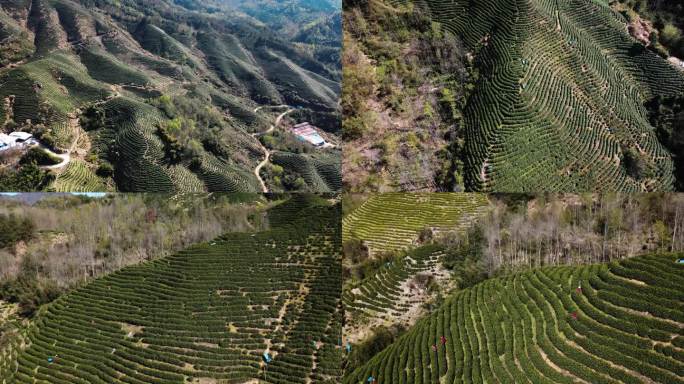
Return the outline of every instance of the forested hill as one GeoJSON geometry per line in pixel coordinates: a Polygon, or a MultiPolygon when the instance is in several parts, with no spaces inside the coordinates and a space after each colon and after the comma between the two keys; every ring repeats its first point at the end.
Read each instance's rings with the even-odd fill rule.
{"type": "Polygon", "coordinates": [[[267,27],[281,38],[290,41],[298,43],[308,43],[302,46],[311,52],[324,63],[330,64],[330,69],[339,73],[340,69],[339,64],[342,31],[341,16],[342,6],[341,1],[335,0],[255,0],[251,1],[239,0],[210,0],[206,1],[188,0],[175,0],[175,3],[191,10],[203,9],[208,12],[234,11],[250,19],[256,23],[267,27]],[[326,57],[326,53],[330,54],[334,51],[334,55],[326,57]]]}
{"type": "MultiPolygon", "coordinates": [[[[266,154],[255,133],[267,130],[281,110],[259,106],[290,106],[294,112],[287,124],[309,120],[334,137],[337,133],[338,102],[340,70],[331,45],[315,38],[299,43],[263,22],[225,5],[215,6],[197,1],[151,0],[8,0],[0,3],[0,38],[3,42],[0,58],[0,124],[4,133],[20,130],[31,132],[47,147],[69,158],[68,166],[53,170],[58,180],[42,179],[35,171],[30,182],[2,185],[5,190],[53,189],[59,191],[90,190],[152,191],[261,191],[255,169],[266,154]]],[[[319,177],[317,169],[331,167],[340,156],[326,151],[315,159],[302,153],[307,150],[289,144],[278,147],[280,157],[294,158],[285,166],[287,172],[308,180],[319,177]]],[[[293,135],[282,132],[280,142],[297,142],[293,135]]],[[[317,185],[301,182],[300,189],[317,190],[317,185]]],[[[312,28],[312,35],[327,32],[325,28],[312,28]]]]}

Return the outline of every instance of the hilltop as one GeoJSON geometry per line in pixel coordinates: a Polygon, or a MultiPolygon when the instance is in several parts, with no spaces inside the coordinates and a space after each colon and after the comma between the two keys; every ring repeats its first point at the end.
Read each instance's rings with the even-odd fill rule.
{"type": "Polygon", "coordinates": [[[335,19],[332,7],[322,9],[309,29],[302,28],[297,36],[286,36],[257,19],[224,4],[217,7],[197,1],[77,0],[10,0],[0,5],[0,38],[4,40],[0,60],[0,123],[3,132],[30,131],[48,155],[33,154],[33,158],[21,160],[23,152],[2,151],[4,190],[98,191],[103,190],[172,192],[199,191],[258,192],[264,190],[303,190],[327,192],[339,188],[333,180],[339,177],[340,151],[334,148],[317,148],[298,141],[288,128],[297,122],[312,121],[329,142],[336,142],[341,71],[334,55],[335,34],[322,26],[335,19]],[[269,140],[278,142],[277,152],[289,161],[276,161],[280,173],[263,187],[259,164],[270,165],[269,140]],[[287,117],[276,122],[276,117],[287,110],[287,117]]]}

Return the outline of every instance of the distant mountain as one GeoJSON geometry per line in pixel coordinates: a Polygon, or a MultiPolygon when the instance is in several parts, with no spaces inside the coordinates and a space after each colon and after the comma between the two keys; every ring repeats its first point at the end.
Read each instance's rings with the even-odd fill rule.
{"type": "MultiPolygon", "coordinates": [[[[310,33],[327,35],[295,42],[292,36],[283,35],[279,26],[269,24],[228,3],[187,0],[10,0],[0,3],[0,38],[4,39],[0,55],[0,124],[4,133],[19,130],[32,132],[48,148],[71,156],[67,165],[50,171],[55,180],[45,177],[33,187],[64,191],[118,190],[125,191],[262,191],[255,169],[266,155],[256,133],[267,130],[283,110],[258,106],[290,105],[295,111],[284,120],[284,126],[314,115],[318,121],[339,122],[338,99],[340,84],[339,52],[331,52],[335,37],[326,27],[312,29],[310,33]]],[[[287,14],[299,20],[324,20],[335,12],[334,3],[312,1],[290,7],[287,14]],[[321,10],[309,15],[309,9],[321,10]]],[[[331,191],[336,186],[305,183],[313,177],[297,170],[307,167],[296,161],[283,169],[300,189],[331,191]]],[[[299,145],[295,151],[320,152],[340,159],[339,149],[316,149],[299,145]]],[[[338,124],[319,124],[320,128],[333,137],[338,133],[338,124]]],[[[275,2],[264,8],[264,20],[268,21],[267,8],[275,14],[275,2]]],[[[289,187],[275,184],[266,187],[279,191],[289,187]]],[[[0,178],[20,177],[2,172],[0,178]]],[[[17,182],[17,188],[25,191],[25,183],[17,182]]],[[[36,180],[35,172],[27,172],[36,180]]],[[[20,175],[20,165],[14,171],[20,175]]]]}
{"type": "MultiPolygon", "coordinates": [[[[298,43],[305,44],[318,60],[328,64],[333,68],[340,68],[339,53],[341,46],[342,36],[341,1],[329,0],[257,0],[253,1],[235,0],[213,0],[210,4],[217,9],[227,8],[241,12],[268,27],[277,33],[279,37],[298,43]],[[335,50],[336,54],[331,55],[331,50],[335,50]]],[[[187,3],[189,0],[176,0],[176,3],[187,3]]]]}
{"type": "Polygon", "coordinates": [[[0,201],[11,201],[20,202],[25,204],[32,205],[44,199],[51,199],[59,197],[76,196],[94,198],[98,198],[107,196],[107,194],[97,193],[51,193],[31,192],[26,193],[0,193],[0,201]]]}

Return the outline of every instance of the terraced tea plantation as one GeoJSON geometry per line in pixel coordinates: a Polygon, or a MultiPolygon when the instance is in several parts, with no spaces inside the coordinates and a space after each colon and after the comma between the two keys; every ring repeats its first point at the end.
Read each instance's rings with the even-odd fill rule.
{"type": "Polygon", "coordinates": [[[376,325],[395,324],[411,325],[413,320],[421,313],[421,308],[431,297],[426,287],[417,282],[417,276],[423,274],[431,276],[439,286],[448,287],[449,273],[441,266],[440,259],[443,255],[441,246],[435,245],[428,245],[413,250],[403,257],[386,262],[374,275],[365,279],[355,286],[345,288],[343,294],[343,301],[345,308],[345,335],[351,335],[356,334],[358,329],[365,328],[371,328],[376,325]]]}
{"type": "Polygon", "coordinates": [[[457,230],[470,226],[473,220],[488,209],[488,200],[485,194],[467,193],[386,193],[373,195],[358,208],[343,218],[343,240],[356,239],[363,240],[372,252],[393,251],[411,246],[418,238],[420,231],[426,228],[430,228],[436,232],[447,230],[457,230]]]}
{"type": "MultiPolygon", "coordinates": [[[[7,133],[17,130],[31,132],[43,144],[70,157],[64,165],[49,169],[57,179],[46,188],[59,191],[185,192],[261,192],[260,182],[253,171],[265,156],[254,134],[268,129],[277,115],[267,106],[290,105],[308,116],[337,116],[340,67],[313,57],[318,48],[288,41],[258,22],[238,15],[225,4],[208,5],[201,1],[127,1],[124,7],[117,1],[37,0],[7,0],[0,3],[0,39],[17,50],[0,56],[0,131],[7,133]]],[[[306,190],[314,192],[338,191],[340,187],[340,150],[321,150],[329,159],[317,160],[286,151],[280,156],[292,172],[306,180],[306,190]]],[[[336,136],[336,127],[328,127],[329,134],[336,136]]]]}
{"type": "Polygon", "coordinates": [[[343,382],[348,384],[366,382],[372,377],[376,383],[527,383],[683,383],[684,378],[684,265],[675,262],[681,255],[666,254],[642,256],[608,264],[544,268],[492,279],[454,294],[441,306],[364,365],[345,377],[343,382]]]}
{"type": "Polygon", "coordinates": [[[306,154],[297,154],[285,152],[276,152],[272,154],[271,160],[273,163],[302,176],[306,183],[309,190],[328,193],[338,191],[342,189],[341,159],[337,156],[329,154],[316,154],[312,155],[306,154]]]}
{"type": "Polygon", "coordinates": [[[464,110],[465,144],[465,186],[467,190],[496,192],[617,190],[622,191],[666,190],[673,189],[673,156],[659,141],[654,128],[648,122],[644,102],[655,97],[681,95],[684,90],[684,74],[629,35],[624,17],[611,9],[606,1],[582,0],[489,0],[481,1],[459,0],[389,0],[390,5],[415,7],[427,14],[445,30],[459,36],[473,57],[473,63],[479,73],[479,78],[464,110]]]}
{"type": "Polygon", "coordinates": [[[16,359],[18,354],[21,350],[24,340],[24,333],[26,325],[22,319],[17,313],[18,305],[10,303],[0,300],[0,335],[2,336],[0,339],[0,378],[4,378],[8,377],[16,366],[16,359]]]}
{"type": "Polygon", "coordinates": [[[169,257],[126,268],[65,295],[42,309],[29,330],[27,348],[20,353],[15,370],[5,383],[32,383],[36,381],[56,383],[334,383],[340,382],[342,350],[340,344],[342,315],[340,299],[341,281],[339,207],[319,198],[299,196],[274,208],[268,213],[272,229],[257,233],[231,233],[207,243],[199,244],[169,257]],[[272,359],[267,365],[262,357],[267,352],[272,359]]]}

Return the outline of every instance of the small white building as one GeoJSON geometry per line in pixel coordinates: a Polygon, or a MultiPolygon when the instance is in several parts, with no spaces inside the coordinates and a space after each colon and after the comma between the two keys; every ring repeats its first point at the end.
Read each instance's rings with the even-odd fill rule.
{"type": "Polygon", "coordinates": [[[3,150],[8,149],[13,146],[14,146],[16,142],[15,138],[3,133],[0,133],[0,150],[3,150]]]}
{"type": "Polygon", "coordinates": [[[13,132],[9,134],[10,137],[14,137],[15,138],[17,143],[22,143],[30,141],[33,137],[33,135],[27,132],[13,132]]]}
{"type": "Polygon", "coordinates": [[[25,132],[13,132],[8,135],[0,132],[0,151],[18,147],[22,147],[34,144],[37,141],[34,139],[32,134],[25,132]]]}

